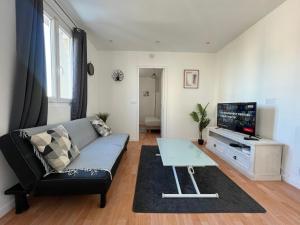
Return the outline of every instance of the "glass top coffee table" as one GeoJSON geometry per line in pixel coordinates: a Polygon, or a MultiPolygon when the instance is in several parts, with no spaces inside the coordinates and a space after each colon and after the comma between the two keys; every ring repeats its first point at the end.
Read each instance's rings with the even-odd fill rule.
{"type": "Polygon", "coordinates": [[[160,154],[157,155],[162,157],[163,166],[171,166],[172,168],[178,192],[177,194],[168,194],[162,193],[162,198],[217,198],[219,197],[217,193],[213,194],[204,194],[200,192],[197,184],[194,178],[194,171],[193,167],[217,166],[217,163],[213,160],[201,150],[198,148],[190,141],[182,139],[158,138],[157,140],[159,148],[160,154]],[[182,193],[180,185],[178,179],[175,167],[187,167],[187,169],[191,179],[196,192],[196,194],[186,194],[182,193]]]}

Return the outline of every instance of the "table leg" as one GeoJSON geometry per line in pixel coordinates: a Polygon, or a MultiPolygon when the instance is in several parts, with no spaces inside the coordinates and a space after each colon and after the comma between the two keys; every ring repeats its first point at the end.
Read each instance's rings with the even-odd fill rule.
{"type": "Polygon", "coordinates": [[[194,187],[196,191],[196,194],[183,194],[180,186],[176,170],[174,166],[172,166],[173,172],[178,192],[178,194],[168,194],[162,193],[162,198],[219,198],[219,196],[216,192],[216,194],[201,194],[199,190],[198,186],[194,178],[194,170],[192,166],[187,167],[188,171],[194,187]]]}
{"type": "Polygon", "coordinates": [[[173,172],[173,174],[175,178],[177,189],[179,194],[182,194],[181,188],[179,183],[177,174],[176,170],[174,166],[172,166],[173,172]]]}

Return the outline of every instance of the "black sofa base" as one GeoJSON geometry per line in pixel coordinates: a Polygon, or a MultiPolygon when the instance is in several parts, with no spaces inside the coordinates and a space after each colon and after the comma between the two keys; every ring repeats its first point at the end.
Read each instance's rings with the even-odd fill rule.
{"type": "Polygon", "coordinates": [[[100,194],[100,208],[104,208],[106,205],[106,193],[104,194],[100,194]]]}
{"type": "MultiPolygon", "coordinates": [[[[18,214],[24,212],[29,209],[29,205],[27,197],[28,194],[26,192],[21,186],[20,184],[16,184],[16,185],[9,189],[5,191],[5,194],[8,195],[14,195],[15,205],[15,213],[18,214]]],[[[100,193],[100,205],[99,203],[100,208],[105,208],[106,204],[106,193],[100,193]]]]}

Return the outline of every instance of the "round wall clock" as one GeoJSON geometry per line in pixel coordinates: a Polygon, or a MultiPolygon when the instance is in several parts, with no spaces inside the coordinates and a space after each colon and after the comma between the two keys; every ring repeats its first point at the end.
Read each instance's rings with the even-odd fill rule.
{"type": "Polygon", "coordinates": [[[114,81],[122,81],[124,78],[124,73],[120,70],[117,70],[113,71],[112,77],[114,81]]]}

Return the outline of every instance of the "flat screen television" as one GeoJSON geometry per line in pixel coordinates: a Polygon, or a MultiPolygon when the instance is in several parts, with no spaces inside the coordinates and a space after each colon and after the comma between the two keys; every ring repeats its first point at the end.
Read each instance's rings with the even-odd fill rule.
{"type": "Polygon", "coordinates": [[[248,103],[220,103],[219,102],[217,111],[218,111],[217,121],[217,125],[218,127],[228,129],[233,131],[238,132],[252,136],[255,136],[256,116],[256,102],[250,102],[248,103]]]}

